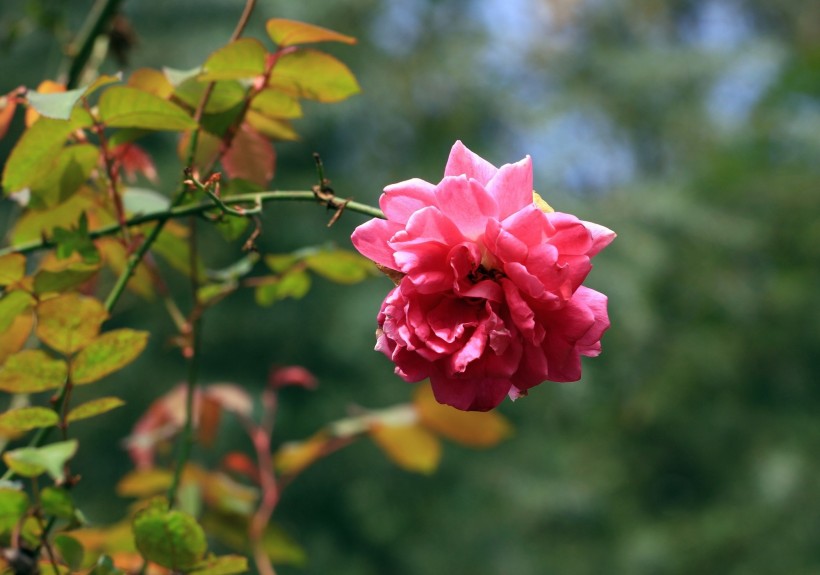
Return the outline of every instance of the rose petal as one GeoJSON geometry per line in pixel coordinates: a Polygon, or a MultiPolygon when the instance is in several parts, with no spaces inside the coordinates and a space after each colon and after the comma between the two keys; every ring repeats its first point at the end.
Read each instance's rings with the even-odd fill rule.
{"type": "Polygon", "coordinates": [[[486,185],[497,172],[497,168],[485,160],[468,149],[461,141],[457,141],[452,148],[444,172],[444,176],[459,176],[463,175],[476,180],[482,185],[486,185]]]}

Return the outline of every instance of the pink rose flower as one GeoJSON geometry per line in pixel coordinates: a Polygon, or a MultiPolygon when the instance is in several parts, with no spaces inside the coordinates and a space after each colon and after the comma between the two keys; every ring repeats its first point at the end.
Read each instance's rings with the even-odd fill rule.
{"type": "Polygon", "coordinates": [[[591,269],[590,259],[616,237],[611,230],[564,213],[542,211],[534,202],[531,157],[496,168],[457,141],[450,154],[443,179],[437,186],[417,178],[387,186],[379,201],[387,220],[374,219],[356,228],[351,242],[365,256],[384,267],[399,272],[400,281],[384,300],[378,317],[377,348],[396,364],[395,373],[411,383],[429,378],[437,401],[464,410],[487,411],[497,406],[507,394],[514,400],[542,381],[577,381],[581,375],[580,356],[597,356],[601,350],[600,338],[609,325],[606,296],[581,284],[591,269]]]}

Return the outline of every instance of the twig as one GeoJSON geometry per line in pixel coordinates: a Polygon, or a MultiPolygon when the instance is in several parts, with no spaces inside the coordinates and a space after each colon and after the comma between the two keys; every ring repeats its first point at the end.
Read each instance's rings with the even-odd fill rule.
{"type": "MultiPolygon", "coordinates": [[[[271,201],[286,201],[317,202],[337,210],[343,203],[346,211],[351,211],[378,218],[385,218],[382,211],[372,206],[354,201],[340,200],[334,197],[325,199],[318,198],[313,191],[266,191],[257,193],[239,194],[221,199],[226,206],[233,206],[245,204],[253,204],[257,201],[263,203],[271,201]]],[[[217,208],[211,200],[182,206],[176,205],[167,210],[134,216],[126,221],[126,225],[132,226],[155,222],[163,223],[168,220],[181,218],[186,216],[202,214],[217,208]]],[[[12,253],[19,253],[23,254],[54,247],[56,243],[51,239],[47,239],[24,243],[0,249],[0,256],[12,253]]],[[[96,239],[117,233],[120,229],[120,224],[112,224],[89,232],[89,239],[96,239]]]]}

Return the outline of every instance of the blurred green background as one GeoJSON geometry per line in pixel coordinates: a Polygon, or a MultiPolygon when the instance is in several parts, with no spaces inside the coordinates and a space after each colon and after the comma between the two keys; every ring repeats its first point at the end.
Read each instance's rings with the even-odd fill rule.
{"type": "MultiPolygon", "coordinates": [[[[328,47],[357,73],[364,93],[339,105],[306,105],[306,118],[297,122],[301,142],[280,144],[275,189],[308,189],[315,179],[310,153],[319,151],[339,195],[375,204],[383,185],[412,177],[438,182],[450,147],[456,138],[497,165],[533,155],[536,188],[555,208],[613,228],[620,237],[596,259],[588,284],[609,295],[612,325],[599,358],[586,361],[581,383],[543,384],[521,401],[500,408],[515,424],[517,436],[491,451],[475,451],[448,444],[441,469],[429,478],[395,469],[371,443],[361,442],[318,463],[287,489],[275,518],[310,554],[306,569],[282,567],[281,573],[353,575],[441,573],[500,574],[807,574],[820,572],[820,154],[820,2],[800,0],[488,0],[335,0],[299,2],[260,1],[247,35],[261,37],[266,18],[299,18],[359,37],[359,45],[328,47]]],[[[376,312],[390,281],[376,278],[361,286],[339,287],[318,281],[308,297],[258,310],[250,293],[237,293],[205,317],[203,381],[263,387],[270,364],[304,363],[319,376],[320,390],[285,393],[276,439],[300,439],[354,405],[378,407],[408,399],[411,388],[394,376],[387,360],[372,351],[376,312]]],[[[76,495],[91,521],[105,523],[121,517],[128,502],[103,495],[131,467],[119,443],[154,396],[184,379],[185,364],[166,344],[174,329],[158,303],[147,307],[133,295],[122,301],[111,325],[137,325],[152,330],[151,346],[136,364],[102,385],[128,400],[130,408],[77,428],[84,446],[77,464],[84,476],[76,495]]],[[[125,67],[108,61],[105,70],[150,66],[193,67],[226,41],[244,3],[234,0],[124,1],[123,12],[138,38],[125,67]]],[[[91,1],[3,0],[0,6],[0,93],[54,75],[60,60],[60,42],[77,29],[91,1]]],[[[279,252],[331,241],[348,248],[350,231],[365,218],[348,213],[328,232],[326,212],[307,205],[274,204],[265,209],[262,251],[279,252]]],[[[173,140],[157,138],[148,142],[168,193],[177,179],[173,140]]],[[[238,259],[240,246],[209,243],[206,258],[214,268],[238,259]]],[[[247,441],[228,425],[218,448],[248,450],[247,441]]],[[[4,200],[0,220],[3,235],[16,211],[4,200]]],[[[0,157],[6,157],[17,126],[0,145],[0,157]]],[[[214,462],[215,454],[195,449],[197,460],[214,462]]]]}

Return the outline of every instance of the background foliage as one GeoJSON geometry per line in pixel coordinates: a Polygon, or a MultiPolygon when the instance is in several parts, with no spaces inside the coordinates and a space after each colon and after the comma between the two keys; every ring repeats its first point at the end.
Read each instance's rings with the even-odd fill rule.
{"type": "MultiPolygon", "coordinates": [[[[820,277],[820,161],[820,6],[813,2],[516,0],[491,2],[338,0],[319,3],[263,2],[254,20],[257,36],[267,17],[296,17],[359,37],[360,45],[332,47],[357,74],[364,93],[332,108],[316,107],[299,126],[301,141],[280,146],[275,188],[303,188],[313,181],[311,152],[320,151],[338,194],[374,203],[383,185],[413,176],[438,181],[448,149],[457,137],[496,165],[533,155],[537,189],[554,207],[612,227],[620,237],[597,261],[590,285],[608,294],[613,326],[604,339],[604,355],[586,364],[582,383],[540,386],[526,399],[501,409],[516,426],[516,436],[492,451],[473,452],[450,445],[438,473],[424,479],[393,467],[371,445],[361,444],[324,460],[288,489],[276,517],[309,553],[304,573],[646,573],[815,573],[820,565],[818,484],[820,307],[815,303],[820,277]]],[[[281,440],[304,437],[352,403],[375,407],[406,399],[409,391],[380,355],[370,352],[376,307],[390,283],[377,279],[351,289],[318,283],[305,300],[282,302],[260,314],[245,293],[233,296],[204,321],[203,382],[229,381],[261,389],[273,363],[304,363],[318,375],[320,391],[285,394],[278,427],[281,440]]],[[[93,470],[76,489],[89,519],[103,523],[120,517],[128,501],[97,498],[131,467],[119,444],[152,397],[184,378],[184,366],[164,344],[174,330],[158,305],[147,308],[136,298],[127,300],[113,322],[152,331],[146,354],[106,384],[128,401],[128,410],[85,429],[77,466],[93,470]]],[[[137,38],[125,64],[107,62],[103,70],[168,65],[184,70],[224,43],[239,10],[235,2],[124,2],[124,13],[137,38]]],[[[13,0],[0,6],[2,94],[19,84],[35,85],[57,67],[60,38],[77,28],[88,1],[13,0]]],[[[342,247],[360,217],[349,213],[328,233],[318,210],[278,203],[265,211],[262,250],[277,253],[334,239],[342,247]]],[[[163,182],[176,182],[174,142],[159,137],[149,143],[163,182]]],[[[209,255],[229,263],[236,254],[214,242],[209,255]]],[[[0,231],[15,209],[3,201],[0,231]]],[[[236,448],[234,435],[226,431],[218,443],[236,448]]],[[[0,142],[5,158],[12,138],[0,142]]]]}

